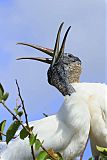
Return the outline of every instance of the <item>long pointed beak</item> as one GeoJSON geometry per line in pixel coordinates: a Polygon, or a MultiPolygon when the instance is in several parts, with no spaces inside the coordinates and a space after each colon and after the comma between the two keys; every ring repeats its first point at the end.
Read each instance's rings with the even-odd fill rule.
{"type": "Polygon", "coordinates": [[[59,48],[60,36],[63,24],[64,24],[64,22],[62,23],[61,24],[58,31],[56,40],[54,50],[54,56],[52,60],[52,64],[51,65],[53,66],[58,56],[59,50],[59,48]]]}
{"type": "Polygon", "coordinates": [[[66,39],[69,31],[71,27],[71,26],[68,28],[63,39],[62,44],[60,50],[59,49],[60,34],[61,34],[62,27],[64,23],[65,22],[61,23],[60,27],[59,27],[56,39],[54,50],[47,48],[42,47],[37,45],[33,45],[31,44],[18,42],[17,44],[22,45],[28,46],[43,52],[52,57],[52,59],[48,58],[36,57],[38,58],[31,57],[27,57],[17,58],[17,60],[29,59],[34,60],[40,61],[46,63],[51,64],[52,67],[60,58],[63,53],[64,55],[64,51],[66,39]]]}
{"type": "Polygon", "coordinates": [[[30,60],[28,59],[32,60],[36,60],[44,63],[51,64],[52,63],[52,59],[48,58],[36,57],[37,58],[33,57],[24,57],[22,58],[18,58],[15,60],[26,60],[24,59],[30,60]]]}
{"type": "Polygon", "coordinates": [[[58,61],[58,60],[61,56],[61,54],[64,54],[65,45],[67,36],[69,31],[71,27],[71,25],[67,30],[63,39],[61,47],[58,55],[56,61],[58,61]]]}
{"type": "Polygon", "coordinates": [[[61,24],[58,31],[55,45],[54,50],[54,57],[53,57],[51,66],[53,66],[55,62],[56,63],[58,61],[61,56],[61,54],[64,54],[64,51],[66,39],[69,31],[71,27],[71,26],[68,28],[63,39],[62,44],[60,50],[59,49],[59,45],[61,30],[64,23],[61,23],[61,24]]]}
{"type": "Polygon", "coordinates": [[[23,45],[28,46],[43,52],[52,57],[55,55],[53,53],[55,52],[51,49],[47,48],[41,46],[29,44],[27,43],[18,42],[17,45],[23,45]]]}

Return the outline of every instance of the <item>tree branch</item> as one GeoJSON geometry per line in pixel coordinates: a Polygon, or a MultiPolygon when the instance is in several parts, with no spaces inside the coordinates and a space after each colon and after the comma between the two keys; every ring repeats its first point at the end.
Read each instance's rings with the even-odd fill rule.
{"type": "MultiPolygon", "coordinates": [[[[22,104],[22,108],[24,112],[26,123],[29,128],[28,118],[27,113],[25,107],[23,98],[22,98],[20,89],[17,79],[16,82],[17,87],[18,91],[18,94],[22,104]]],[[[43,146],[42,144],[41,147],[53,160],[55,160],[55,158],[47,151],[49,150],[46,150],[43,146]]],[[[33,158],[33,160],[35,160],[34,149],[33,148],[33,144],[31,147],[31,151],[33,158]]],[[[31,135],[31,134],[30,132],[29,135],[29,139],[31,135]]]]}
{"type": "MultiPolygon", "coordinates": [[[[19,85],[16,79],[16,85],[18,90],[18,94],[22,104],[22,108],[24,112],[26,122],[27,126],[29,126],[28,121],[27,113],[25,108],[24,101],[22,98],[19,85]]],[[[33,159],[34,160],[35,160],[35,156],[34,152],[33,145],[31,145],[31,151],[33,159]]],[[[32,134],[29,134],[29,139],[31,135],[32,134]]]]}
{"type": "Polygon", "coordinates": [[[19,85],[16,79],[16,85],[18,90],[18,94],[22,104],[22,108],[24,112],[26,123],[28,126],[29,124],[28,123],[28,119],[27,114],[24,103],[24,100],[22,98],[19,85]]]}

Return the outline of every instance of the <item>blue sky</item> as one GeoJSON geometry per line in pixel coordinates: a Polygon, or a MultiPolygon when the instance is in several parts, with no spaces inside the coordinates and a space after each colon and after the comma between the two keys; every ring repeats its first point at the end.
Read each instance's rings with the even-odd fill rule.
{"type": "MultiPolygon", "coordinates": [[[[43,117],[42,113],[52,114],[58,111],[59,108],[63,101],[63,96],[53,87],[48,84],[47,79],[47,70],[49,66],[38,62],[30,61],[16,61],[16,57],[27,56],[45,56],[41,53],[31,48],[16,45],[16,42],[26,42],[30,43],[37,44],[51,48],[53,48],[55,41],[56,33],[61,22],[63,21],[65,22],[62,35],[66,30],[68,26],[72,27],[67,40],[66,47],[65,51],[74,54],[79,57],[82,61],[83,67],[83,71],[81,77],[81,81],[88,82],[107,82],[107,78],[106,69],[107,66],[106,61],[106,24],[105,20],[106,16],[105,11],[105,5],[106,1],[102,0],[74,0],[58,1],[56,0],[52,1],[48,0],[44,1],[40,0],[38,1],[32,0],[28,1],[24,0],[1,0],[0,3],[0,81],[4,86],[6,91],[10,92],[10,96],[7,102],[11,109],[16,105],[17,91],[15,83],[15,79],[17,79],[20,85],[23,97],[25,101],[26,106],[29,116],[29,121],[39,119],[43,117]]],[[[4,119],[8,119],[7,126],[10,124],[11,117],[0,105],[0,121],[4,119]]],[[[85,159],[91,155],[90,151],[89,144],[85,154],[85,159]]]]}

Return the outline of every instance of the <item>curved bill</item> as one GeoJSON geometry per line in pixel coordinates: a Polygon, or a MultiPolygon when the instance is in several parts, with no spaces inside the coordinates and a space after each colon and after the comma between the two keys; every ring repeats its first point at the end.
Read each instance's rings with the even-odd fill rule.
{"type": "Polygon", "coordinates": [[[59,50],[59,48],[60,36],[63,24],[65,23],[63,22],[62,22],[59,28],[56,39],[54,50],[54,56],[52,60],[52,66],[53,66],[58,56],[59,50]]]}
{"type": "Polygon", "coordinates": [[[71,26],[68,28],[63,39],[62,44],[59,51],[59,47],[60,36],[62,28],[62,27],[64,23],[65,22],[61,23],[60,27],[59,27],[56,39],[54,50],[47,48],[36,45],[34,45],[26,43],[22,43],[20,42],[16,44],[28,46],[43,52],[52,57],[52,59],[48,58],[36,57],[38,58],[31,57],[27,57],[17,58],[17,60],[22,60],[27,59],[40,61],[46,63],[51,64],[52,67],[57,61],[58,61],[61,56],[61,54],[64,54],[64,51],[66,39],[69,31],[71,27],[71,26]]]}
{"type": "Polygon", "coordinates": [[[18,42],[17,45],[23,45],[28,46],[43,52],[52,57],[55,55],[53,53],[55,52],[51,49],[47,48],[41,46],[29,44],[27,43],[18,42]]]}
{"type": "Polygon", "coordinates": [[[15,60],[26,60],[24,59],[30,60],[28,59],[32,60],[36,60],[44,63],[51,64],[52,63],[52,59],[48,58],[36,57],[37,58],[33,57],[24,57],[22,58],[18,58],[15,60]]]}
{"type": "Polygon", "coordinates": [[[58,61],[61,56],[61,54],[64,54],[65,45],[67,36],[69,31],[71,27],[71,25],[67,30],[63,39],[62,44],[60,50],[56,59],[56,63],[58,61]]]}

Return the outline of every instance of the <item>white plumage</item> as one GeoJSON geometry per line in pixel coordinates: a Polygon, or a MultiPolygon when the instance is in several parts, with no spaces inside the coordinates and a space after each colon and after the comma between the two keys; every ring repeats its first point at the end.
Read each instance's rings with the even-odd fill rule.
{"type": "MultiPolygon", "coordinates": [[[[34,131],[35,135],[37,132],[39,140],[44,140],[44,146],[47,148],[51,148],[51,147],[55,150],[61,152],[64,157],[64,159],[69,159],[74,158],[80,155],[84,148],[88,137],[90,126],[90,117],[87,106],[87,102],[85,102],[81,100],[78,93],[75,93],[71,95],[73,96],[66,96],[63,104],[61,108],[57,114],[55,115],[50,116],[40,120],[32,122],[29,124],[34,126],[34,131]],[[78,98],[78,103],[77,101],[78,98]]],[[[27,139],[23,141],[18,138],[12,142],[2,154],[1,156],[1,160],[31,160],[32,158],[30,149],[28,139],[27,139]]]]}
{"type": "MultiPolygon", "coordinates": [[[[64,102],[59,111],[56,115],[53,115],[37,121],[31,122],[29,124],[34,126],[34,133],[38,133],[38,138],[39,136],[40,140],[44,140],[44,146],[48,148],[52,147],[55,150],[61,152],[65,159],[69,160],[74,158],[80,155],[84,148],[90,131],[90,135],[92,139],[91,138],[93,155],[98,155],[96,151],[96,147],[93,148],[93,144],[96,145],[107,147],[107,105],[106,101],[107,95],[107,87],[105,84],[95,83],[75,83],[71,85],[75,88],[76,92],[77,93],[73,93],[71,96],[65,96],[65,98],[64,102]],[[90,130],[90,126],[91,124],[91,128],[90,130]]],[[[23,141],[18,138],[8,145],[7,149],[3,152],[1,156],[1,160],[31,160],[32,157],[28,141],[28,139],[27,139],[23,141]]]]}
{"type": "Polygon", "coordinates": [[[91,147],[92,153],[94,157],[97,157],[99,154],[96,148],[96,144],[97,146],[106,147],[107,147],[107,85],[98,83],[89,83],[83,84],[81,82],[81,87],[80,94],[83,94],[83,97],[80,97],[83,99],[84,97],[84,102],[87,98],[88,102],[88,106],[87,106],[89,110],[90,114],[90,135],[91,147]],[[88,94],[88,98],[87,96],[88,94]]]}

